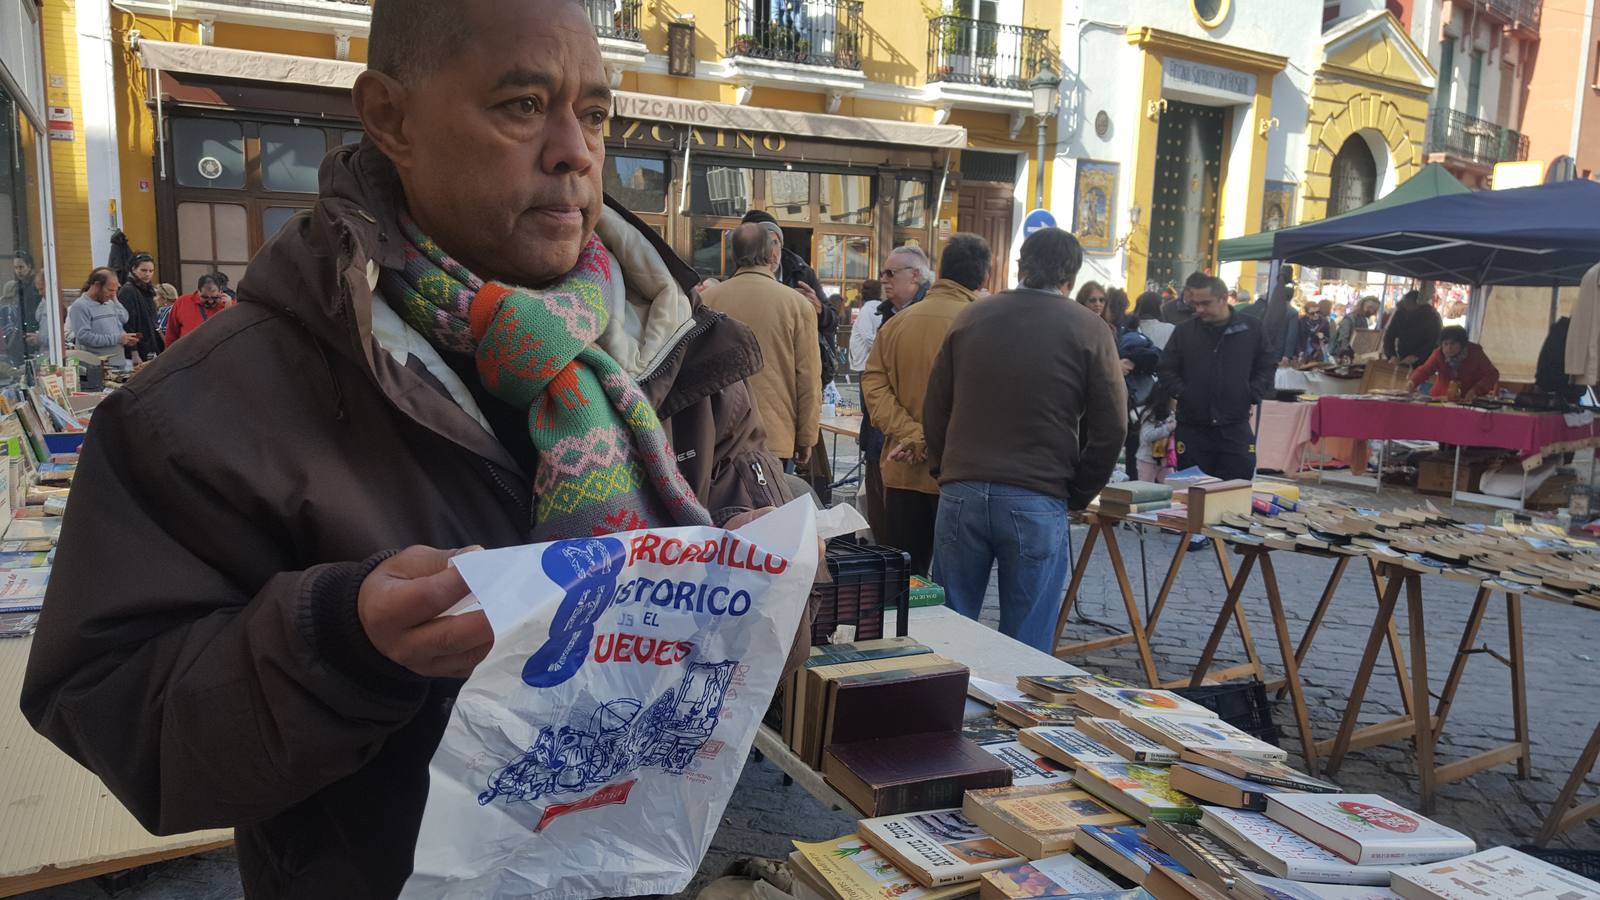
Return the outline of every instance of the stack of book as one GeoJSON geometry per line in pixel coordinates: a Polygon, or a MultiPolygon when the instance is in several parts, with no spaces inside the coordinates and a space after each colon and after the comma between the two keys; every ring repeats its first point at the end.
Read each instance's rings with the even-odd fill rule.
{"type": "Polygon", "coordinates": [[[1099,497],[1098,512],[1120,519],[1136,514],[1158,512],[1172,507],[1173,489],[1170,485],[1138,481],[1130,481],[1104,487],[1099,497]]]}

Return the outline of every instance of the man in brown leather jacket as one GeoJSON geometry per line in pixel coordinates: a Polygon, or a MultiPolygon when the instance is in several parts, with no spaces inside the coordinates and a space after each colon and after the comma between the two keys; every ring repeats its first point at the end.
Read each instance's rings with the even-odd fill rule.
{"type": "Polygon", "coordinates": [[[107,400],[94,416],[21,702],[37,729],[99,776],[148,829],[160,833],[235,826],[243,884],[249,897],[393,898],[410,872],[432,756],[460,684],[493,643],[482,614],[439,619],[467,590],[447,561],[458,548],[526,543],[537,503],[527,415],[484,391],[469,356],[444,352],[400,318],[382,285],[405,265],[401,216],[408,213],[444,251],[483,279],[536,289],[571,271],[591,233],[600,235],[640,325],[630,330],[620,308],[597,343],[635,380],[660,417],[684,477],[713,522],[723,525],[784,501],[780,466],[765,450],[745,382],[762,364],[749,331],[690,299],[696,276],[648,228],[602,201],[603,129],[611,98],[596,39],[581,4],[554,0],[384,0],[374,8],[369,66],[353,92],[369,140],[334,152],[323,165],[319,201],[261,249],[240,285],[239,301],[107,400]]]}

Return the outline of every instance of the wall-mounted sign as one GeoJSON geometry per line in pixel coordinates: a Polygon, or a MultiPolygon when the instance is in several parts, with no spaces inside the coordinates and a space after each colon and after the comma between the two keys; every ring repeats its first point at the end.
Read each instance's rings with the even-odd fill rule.
{"type": "Polygon", "coordinates": [[[1219,102],[1224,105],[1250,104],[1254,102],[1256,91],[1256,75],[1173,57],[1163,59],[1163,95],[1214,105],[1219,102]]]}
{"type": "Polygon", "coordinates": [[[214,180],[218,178],[223,174],[224,170],[223,164],[214,157],[207,156],[202,158],[198,162],[197,167],[200,175],[207,180],[214,180]]]}
{"type": "Polygon", "coordinates": [[[695,150],[718,150],[755,154],[758,150],[770,153],[782,153],[787,145],[787,139],[783,134],[760,133],[716,127],[678,124],[670,122],[649,122],[628,118],[615,118],[606,122],[605,135],[606,139],[659,145],[680,148],[685,140],[689,141],[695,150]]]}
{"type": "Polygon", "coordinates": [[[72,108],[53,106],[47,109],[48,130],[50,139],[60,141],[75,141],[75,128],[72,108]]]}

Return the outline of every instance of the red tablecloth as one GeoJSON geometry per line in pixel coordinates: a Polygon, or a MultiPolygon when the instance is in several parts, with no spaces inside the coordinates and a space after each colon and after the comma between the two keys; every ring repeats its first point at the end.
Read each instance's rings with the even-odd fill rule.
{"type": "Polygon", "coordinates": [[[1491,411],[1462,406],[1417,403],[1393,400],[1323,397],[1318,400],[1311,421],[1311,434],[1314,439],[1325,436],[1372,439],[1424,440],[1466,446],[1504,448],[1532,457],[1553,448],[1563,451],[1596,445],[1600,430],[1591,412],[1572,417],[1572,425],[1564,414],[1514,411],[1491,411]]]}

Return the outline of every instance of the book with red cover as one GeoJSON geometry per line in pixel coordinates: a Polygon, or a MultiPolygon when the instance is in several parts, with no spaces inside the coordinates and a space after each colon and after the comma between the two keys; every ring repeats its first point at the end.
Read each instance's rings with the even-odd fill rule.
{"type": "Polygon", "coordinates": [[[868,818],[960,806],[966,790],[1011,786],[1012,774],[1010,766],[953,731],[832,745],[825,752],[822,770],[826,780],[868,818]]]}
{"type": "Polygon", "coordinates": [[[829,683],[821,733],[823,746],[935,732],[956,732],[960,730],[966,705],[969,670],[958,662],[916,669],[900,669],[846,676],[829,683]]]}

